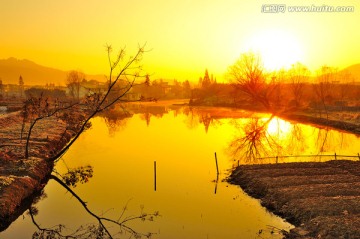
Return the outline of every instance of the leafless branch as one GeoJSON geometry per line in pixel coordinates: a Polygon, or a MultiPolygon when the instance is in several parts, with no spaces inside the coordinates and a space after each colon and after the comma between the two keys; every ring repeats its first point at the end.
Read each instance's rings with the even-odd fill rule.
{"type": "MultiPolygon", "coordinates": [[[[102,215],[98,215],[88,208],[87,203],[80,198],[69,186],[60,179],[54,175],[50,175],[50,179],[52,179],[58,183],[66,189],[83,207],[91,216],[97,220],[99,227],[97,230],[103,230],[109,238],[113,238],[113,236],[104,222],[108,222],[114,225],[118,226],[120,231],[125,231],[136,237],[145,237],[150,238],[153,233],[139,233],[129,226],[126,225],[126,223],[136,220],[153,220],[154,217],[160,216],[158,212],[155,212],[150,214],[142,212],[138,215],[134,216],[130,216],[123,219],[121,218],[124,216],[127,206],[128,202],[117,220],[105,217],[102,215]]],[[[49,228],[44,228],[39,225],[36,221],[34,217],[33,209],[31,207],[29,210],[32,220],[34,224],[40,231],[55,234],[60,238],[80,238],[82,237],[76,234],[84,228],[79,229],[74,233],[69,235],[65,235],[61,233],[61,226],[55,229],[49,228]]]]}

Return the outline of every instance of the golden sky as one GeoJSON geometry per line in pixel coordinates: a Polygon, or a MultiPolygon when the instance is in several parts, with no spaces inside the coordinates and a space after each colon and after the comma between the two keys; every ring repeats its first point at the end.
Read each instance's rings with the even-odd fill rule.
{"type": "MultiPolygon", "coordinates": [[[[254,1],[232,0],[100,0],[0,0],[0,59],[12,57],[31,60],[39,64],[65,70],[77,69],[89,74],[106,74],[108,70],[105,45],[110,43],[116,49],[126,46],[130,54],[140,44],[146,43],[150,52],[146,53],[143,63],[146,71],[151,74],[153,79],[158,78],[196,81],[203,75],[206,67],[221,82],[229,65],[232,65],[242,52],[252,50],[263,55],[264,64],[268,68],[286,67],[299,60],[313,71],[325,64],[342,68],[360,62],[360,2],[356,0],[352,1],[314,0],[279,1],[259,0],[254,1]],[[289,12],[287,8],[291,6],[321,6],[325,4],[331,6],[354,6],[354,12],[289,12]],[[263,5],[270,4],[286,4],[286,11],[279,13],[262,13],[263,5]]],[[[270,9],[266,6],[265,11],[270,9]]]]}

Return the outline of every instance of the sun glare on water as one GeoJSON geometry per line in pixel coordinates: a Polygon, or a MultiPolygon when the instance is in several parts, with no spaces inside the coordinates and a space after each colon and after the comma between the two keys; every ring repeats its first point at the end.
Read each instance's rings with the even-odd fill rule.
{"type": "Polygon", "coordinates": [[[303,50],[301,44],[296,37],[289,32],[282,31],[278,30],[266,30],[255,33],[246,43],[245,47],[247,51],[251,51],[260,55],[264,64],[264,67],[270,70],[275,70],[283,68],[289,68],[293,64],[297,62],[302,62],[304,57],[303,54],[303,50]]]}
{"type": "Polygon", "coordinates": [[[291,124],[288,122],[283,120],[276,117],[272,119],[271,120],[268,124],[267,128],[267,132],[271,135],[276,135],[285,137],[286,136],[290,133],[291,133],[291,124]]]}

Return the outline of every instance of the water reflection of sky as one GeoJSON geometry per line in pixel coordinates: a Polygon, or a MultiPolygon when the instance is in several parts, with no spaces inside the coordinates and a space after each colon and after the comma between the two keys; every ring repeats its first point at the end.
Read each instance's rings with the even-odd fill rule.
{"type": "MultiPolygon", "coordinates": [[[[152,118],[160,118],[167,114],[173,114],[176,118],[179,114],[181,117],[185,116],[184,123],[189,129],[194,129],[203,128],[207,134],[213,128],[222,127],[222,135],[218,135],[219,138],[232,135],[233,139],[226,139],[229,146],[226,150],[229,158],[242,163],[262,163],[275,162],[270,158],[278,156],[278,162],[307,161],[323,161],[332,159],[335,157],[326,157],[323,155],[336,155],[354,156],[354,158],[342,157],[346,159],[355,159],[359,152],[360,140],[358,136],[348,133],[326,128],[320,128],[304,124],[286,121],[270,115],[226,108],[196,107],[191,108],[189,107],[164,106],[160,107],[153,106],[149,107],[144,107],[140,105],[132,105],[127,113],[132,112],[130,117],[134,114],[138,114],[142,120],[144,120],[149,127],[152,118]],[[248,152],[252,150],[257,152],[248,152]]],[[[124,127],[125,119],[118,124],[118,128],[124,127]]],[[[111,131],[117,128],[107,124],[111,131]]],[[[164,127],[160,132],[169,130],[164,127]]],[[[182,138],[179,134],[178,139],[182,138]]]]}
{"type": "MultiPolygon", "coordinates": [[[[235,156],[230,145],[234,140],[245,137],[245,133],[256,129],[260,132],[254,136],[266,150],[259,156],[309,154],[318,154],[321,148],[324,153],[356,154],[359,147],[359,139],[355,136],[330,130],[322,130],[309,126],[298,124],[292,124],[265,114],[258,114],[239,110],[208,108],[197,108],[166,106],[153,108],[135,105],[125,110],[119,109],[92,120],[92,129],[85,132],[57,164],[56,171],[60,174],[66,173],[68,169],[91,164],[95,175],[85,184],[80,184],[74,189],[93,211],[111,217],[117,217],[128,202],[127,216],[139,214],[142,204],[146,212],[159,211],[162,216],[153,222],[143,222],[131,224],[138,230],[158,233],[152,238],[257,238],[257,234],[260,229],[264,230],[263,238],[281,238],[280,234],[272,236],[269,229],[266,233],[267,225],[288,229],[290,225],[266,212],[257,201],[244,194],[240,188],[220,181],[228,175],[228,171],[239,159],[243,164],[246,160],[240,157],[244,152],[239,151],[235,156]],[[214,194],[216,174],[214,151],[219,161],[220,175],[216,194],[214,194]],[[153,161],[157,161],[157,192],[154,191],[153,161]],[[274,142],[276,147],[270,147],[274,142]]],[[[94,221],[70,194],[54,181],[50,181],[45,190],[47,197],[36,204],[40,212],[36,217],[43,227],[63,223],[73,229],[94,221]]],[[[21,216],[8,230],[0,234],[3,238],[28,238],[36,229],[25,214],[24,220],[21,216]]]]}

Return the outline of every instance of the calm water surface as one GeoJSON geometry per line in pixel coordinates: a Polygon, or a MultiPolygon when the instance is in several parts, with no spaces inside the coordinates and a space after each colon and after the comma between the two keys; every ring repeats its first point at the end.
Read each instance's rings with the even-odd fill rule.
{"type": "MultiPolygon", "coordinates": [[[[121,110],[93,119],[91,129],[85,132],[56,165],[56,171],[60,174],[66,173],[68,169],[89,165],[93,167],[94,175],[87,183],[79,185],[72,189],[87,203],[89,208],[96,213],[117,219],[127,204],[124,217],[137,215],[142,211],[150,213],[158,210],[161,216],[151,221],[135,221],[127,224],[137,231],[157,233],[151,238],[282,238],[278,233],[271,234],[269,226],[289,230],[292,226],[280,218],[273,215],[260,206],[259,201],[249,197],[240,188],[221,181],[228,176],[231,168],[239,163],[261,163],[275,160],[271,158],[262,160],[242,159],[255,147],[255,155],[263,157],[287,155],[330,154],[357,154],[360,147],[360,140],[355,136],[331,130],[319,129],[309,126],[290,123],[268,115],[224,109],[204,108],[190,109],[186,107],[149,107],[132,105],[125,114],[121,110]],[[214,152],[216,151],[221,175],[217,184],[214,152]],[[157,191],[154,190],[154,160],[157,165],[157,191]],[[263,232],[258,235],[259,229],[263,232]]],[[[76,230],[79,226],[97,222],[84,209],[74,197],[55,181],[50,180],[45,189],[45,197],[35,205],[39,211],[35,219],[43,227],[51,227],[58,224],[66,225],[66,233],[76,230]]],[[[36,229],[29,215],[25,213],[4,232],[0,233],[0,238],[30,238],[36,229]]],[[[278,161],[311,160],[326,160],[317,156],[302,158],[279,158],[278,161]]],[[[129,235],[116,235],[120,238],[129,238],[129,235]]]]}

